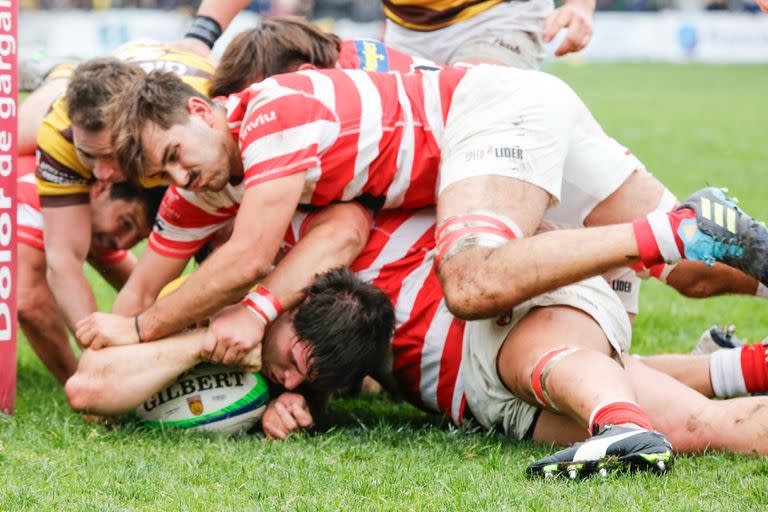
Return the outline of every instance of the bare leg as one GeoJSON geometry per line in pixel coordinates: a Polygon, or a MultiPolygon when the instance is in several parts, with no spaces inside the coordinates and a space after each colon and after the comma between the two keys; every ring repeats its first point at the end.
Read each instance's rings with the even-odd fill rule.
{"type": "MultiPolygon", "coordinates": [[[[768,455],[768,397],[751,397],[722,400],[711,400],[667,375],[661,373],[632,357],[626,357],[624,361],[627,374],[635,387],[640,404],[652,420],[654,427],[665,435],[678,453],[698,453],[708,450],[731,451],[755,455],[768,455]]],[[[540,415],[532,436],[535,441],[564,445],[583,439],[587,434],[578,422],[545,410],[540,415]]]]}
{"type": "Polygon", "coordinates": [[[116,415],[131,411],[154,393],[171,384],[180,374],[201,362],[200,347],[205,337],[205,330],[197,330],[148,343],[110,347],[99,350],[86,350],[81,359],[76,372],[66,383],[66,394],[72,408],[76,411],[82,411],[102,415],[116,415]]]}
{"type": "Polygon", "coordinates": [[[567,346],[578,347],[582,349],[559,361],[549,372],[547,389],[552,402],[560,412],[572,418],[586,433],[591,412],[601,403],[625,401],[636,402],[637,397],[632,384],[618,361],[612,358],[612,350],[600,326],[587,313],[565,306],[554,306],[534,309],[520,321],[510,333],[499,351],[497,365],[500,378],[513,394],[531,404],[538,405],[531,386],[531,377],[534,368],[544,354],[558,347],[567,346]]]}
{"type": "Polygon", "coordinates": [[[683,453],[701,452],[707,449],[726,450],[750,454],[768,455],[768,397],[751,397],[722,400],[710,400],[674,379],[651,368],[635,358],[627,357],[625,361],[625,366],[637,392],[641,405],[648,413],[657,429],[667,435],[676,451],[683,453]]]}
{"type": "Polygon", "coordinates": [[[647,356],[639,359],[646,365],[675,379],[706,397],[712,398],[715,396],[710,379],[710,355],[665,354],[659,355],[647,356]]]}
{"type": "Polygon", "coordinates": [[[44,252],[24,244],[19,244],[18,312],[19,324],[32,348],[47,368],[62,385],[74,373],[77,366],[77,359],[70,342],[67,329],[55,300],[46,280],[46,262],[44,252]]]}

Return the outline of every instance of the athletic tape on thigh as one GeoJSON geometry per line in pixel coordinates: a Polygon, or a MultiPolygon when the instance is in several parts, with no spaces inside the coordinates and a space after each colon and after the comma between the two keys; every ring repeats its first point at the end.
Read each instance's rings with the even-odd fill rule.
{"type": "Polygon", "coordinates": [[[564,358],[576,352],[581,350],[581,348],[575,347],[561,347],[551,350],[543,355],[533,369],[531,376],[531,385],[537,402],[543,406],[555,411],[558,411],[557,407],[553,404],[546,387],[546,381],[554,367],[564,358]]]}
{"type": "Polygon", "coordinates": [[[466,249],[477,246],[496,248],[515,238],[522,238],[522,232],[513,220],[502,214],[485,210],[474,210],[463,215],[451,217],[443,221],[436,229],[436,241],[438,252],[435,263],[438,267],[442,261],[466,249]]]}

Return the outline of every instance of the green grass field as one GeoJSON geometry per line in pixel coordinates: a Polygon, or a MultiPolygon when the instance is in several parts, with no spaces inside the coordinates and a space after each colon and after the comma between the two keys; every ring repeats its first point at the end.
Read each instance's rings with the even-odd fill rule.
{"type": "MultiPolygon", "coordinates": [[[[16,417],[0,424],[0,510],[486,510],[692,510],[764,510],[768,501],[768,459],[716,454],[679,458],[672,472],[663,477],[618,475],[578,482],[529,480],[523,476],[526,463],[550,452],[550,447],[510,441],[494,434],[453,430],[443,421],[425,415],[406,404],[390,404],[384,397],[334,402],[316,434],[296,436],[284,443],[263,442],[259,437],[228,438],[144,430],[128,424],[114,430],[87,424],[69,410],[62,391],[21,339],[16,417]]],[[[624,64],[551,68],[578,91],[609,133],[633,150],[680,197],[706,184],[728,185],[748,212],[768,219],[768,205],[760,195],[766,191],[768,152],[766,138],[768,67],[721,67],[624,64]]],[[[658,283],[645,283],[633,344],[635,352],[687,351],[703,329],[716,322],[736,322],[740,335],[754,341],[768,334],[767,304],[752,298],[724,298],[701,301],[685,300],[658,283]]],[[[113,296],[103,283],[98,284],[101,308],[108,308],[113,296]]]]}

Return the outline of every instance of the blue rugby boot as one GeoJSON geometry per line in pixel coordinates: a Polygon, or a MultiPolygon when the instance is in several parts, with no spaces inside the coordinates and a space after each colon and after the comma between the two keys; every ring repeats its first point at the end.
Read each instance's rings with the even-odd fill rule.
{"type": "Polygon", "coordinates": [[[738,207],[735,200],[726,196],[723,190],[709,187],[698,191],[685,200],[678,209],[691,209],[695,214],[695,219],[683,219],[678,228],[678,234],[684,245],[684,251],[686,259],[703,262],[711,266],[716,262],[720,262],[740,270],[766,284],[768,280],[768,230],[763,223],[758,222],[738,207]]]}
{"type": "Polygon", "coordinates": [[[602,428],[599,433],[586,440],[533,463],[528,466],[527,473],[532,476],[541,476],[548,478],[563,474],[572,479],[597,473],[601,476],[606,476],[610,470],[625,469],[663,473],[669,469],[673,461],[672,446],[661,433],[631,424],[616,425],[609,423],[602,428]]]}
{"type": "Polygon", "coordinates": [[[703,333],[690,353],[693,355],[701,355],[710,354],[721,349],[729,349],[736,348],[744,344],[734,333],[736,329],[734,325],[730,325],[725,327],[715,325],[703,333]]]}

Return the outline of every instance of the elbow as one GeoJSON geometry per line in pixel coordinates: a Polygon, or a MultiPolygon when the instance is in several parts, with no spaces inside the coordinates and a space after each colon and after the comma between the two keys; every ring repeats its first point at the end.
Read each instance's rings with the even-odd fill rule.
{"type": "Polygon", "coordinates": [[[65,392],[69,405],[74,412],[84,412],[89,410],[92,399],[92,388],[88,384],[88,379],[83,376],[78,372],[67,380],[65,386],[65,392]]]}
{"type": "Polygon", "coordinates": [[[483,275],[482,269],[477,268],[455,269],[449,260],[442,266],[439,272],[443,288],[444,296],[449,311],[457,317],[466,320],[473,320],[485,318],[491,318],[511,309],[528,298],[513,283],[500,283],[498,278],[483,275]]]}

